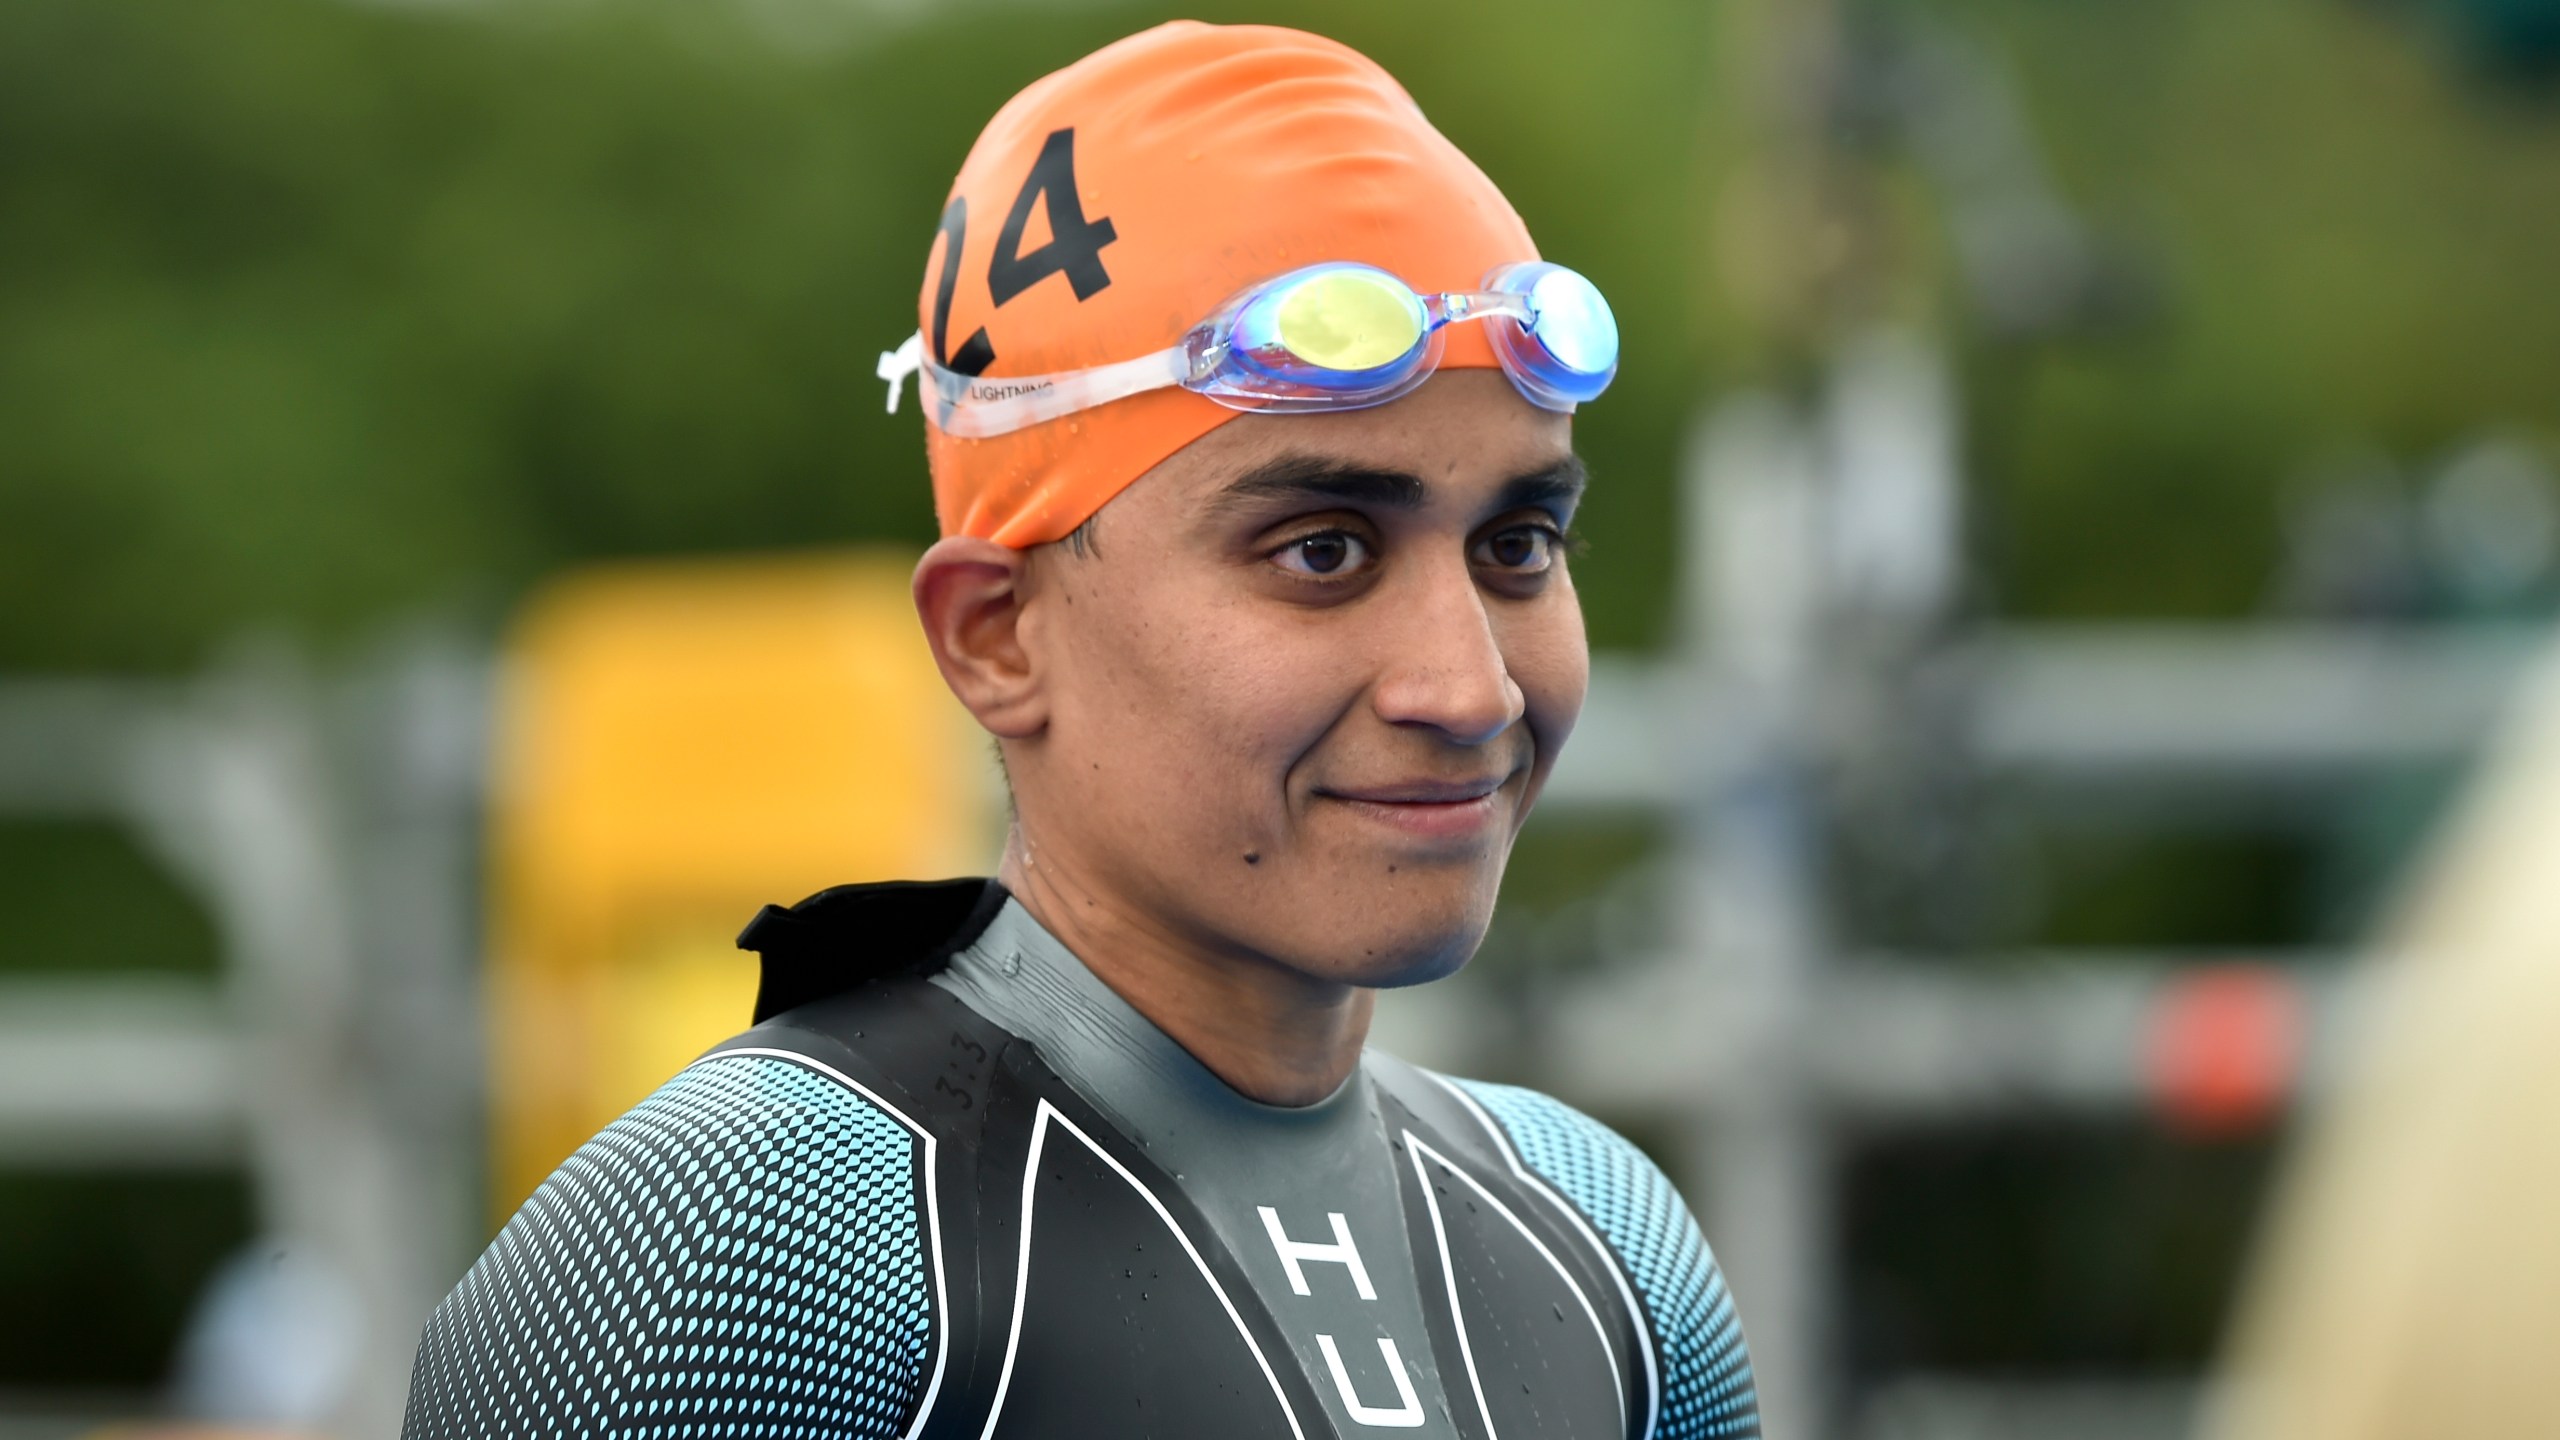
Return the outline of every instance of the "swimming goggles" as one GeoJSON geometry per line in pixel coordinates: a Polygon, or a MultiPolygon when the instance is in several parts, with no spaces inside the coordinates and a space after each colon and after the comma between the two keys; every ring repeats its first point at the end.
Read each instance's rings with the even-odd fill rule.
{"type": "Polygon", "coordinates": [[[1441,363],[1447,324],[1484,319],[1500,366],[1523,396],[1541,408],[1568,413],[1605,390],[1617,370],[1619,341],[1613,313],[1591,280],[1565,267],[1538,260],[1499,266],[1477,291],[1421,294],[1382,268],[1336,261],[1302,268],[1245,289],[1165,351],[1087,369],[1024,377],[977,377],[954,372],[924,355],[921,332],[881,357],[877,373],[888,382],[888,411],[895,413],[905,376],[921,371],[937,401],[935,423],[946,435],[974,439],[1001,435],[1138,394],[1176,385],[1241,411],[1345,410],[1384,404],[1420,386],[1441,363]]]}

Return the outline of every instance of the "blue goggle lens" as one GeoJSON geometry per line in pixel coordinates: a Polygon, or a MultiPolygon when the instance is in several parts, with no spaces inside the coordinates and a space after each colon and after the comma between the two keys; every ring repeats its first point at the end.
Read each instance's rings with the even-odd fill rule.
{"type": "Polygon", "coordinates": [[[1546,262],[1531,262],[1503,267],[1487,279],[1488,289],[1523,297],[1531,314],[1526,324],[1495,323],[1494,341],[1507,373],[1526,398],[1547,408],[1565,409],[1597,397],[1613,379],[1619,356],[1619,336],[1613,313],[1595,285],[1577,272],[1546,262]]]}
{"type": "Polygon", "coordinates": [[[1570,270],[1554,269],[1536,279],[1527,295],[1537,318],[1531,330],[1562,365],[1579,374],[1597,375],[1613,372],[1618,358],[1618,333],[1613,314],[1596,287],[1584,277],[1570,270]]]}

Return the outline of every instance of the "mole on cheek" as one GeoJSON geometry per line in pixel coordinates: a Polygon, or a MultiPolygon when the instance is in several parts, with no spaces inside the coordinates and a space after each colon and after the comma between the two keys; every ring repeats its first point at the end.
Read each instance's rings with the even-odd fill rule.
{"type": "Polygon", "coordinates": [[[1249,865],[1258,865],[1260,858],[1258,852],[1246,852],[1243,857],[1245,863],[1249,865]]]}

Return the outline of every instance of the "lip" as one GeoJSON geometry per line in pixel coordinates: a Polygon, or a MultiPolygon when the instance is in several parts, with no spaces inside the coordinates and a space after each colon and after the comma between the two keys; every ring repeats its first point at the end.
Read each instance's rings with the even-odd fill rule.
{"type": "Polygon", "coordinates": [[[1483,777],[1454,781],[1416,781],[1355,788],[1320,789],[1317,794],[1340,803],[1350,810],[1421,839],[1452,839],[1470,836],[1488,826],[1495,817],[1504,777],[1483,777]]]}

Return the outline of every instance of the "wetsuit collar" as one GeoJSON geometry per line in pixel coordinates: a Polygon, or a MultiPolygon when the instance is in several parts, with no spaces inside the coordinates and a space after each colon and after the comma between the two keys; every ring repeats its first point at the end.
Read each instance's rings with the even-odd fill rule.
{"type": "Polygon", "coordinates": [[[1328,1131],[1371,1113],[1371,1085],[1361,1066],[1331,1095],[1306,1107],[1269,1106],[1237,1092],[1112,990],[1017,901],[1008,899],[979,936],[930,979],[988,1019],[1033,1043],[1053,1069],[1139,1143],[1152,1149],[1184,1152],[1190,1140],[1219,1136],[1229,1144],[1240,1126],[1260,1133],[1328,1131]]]}

